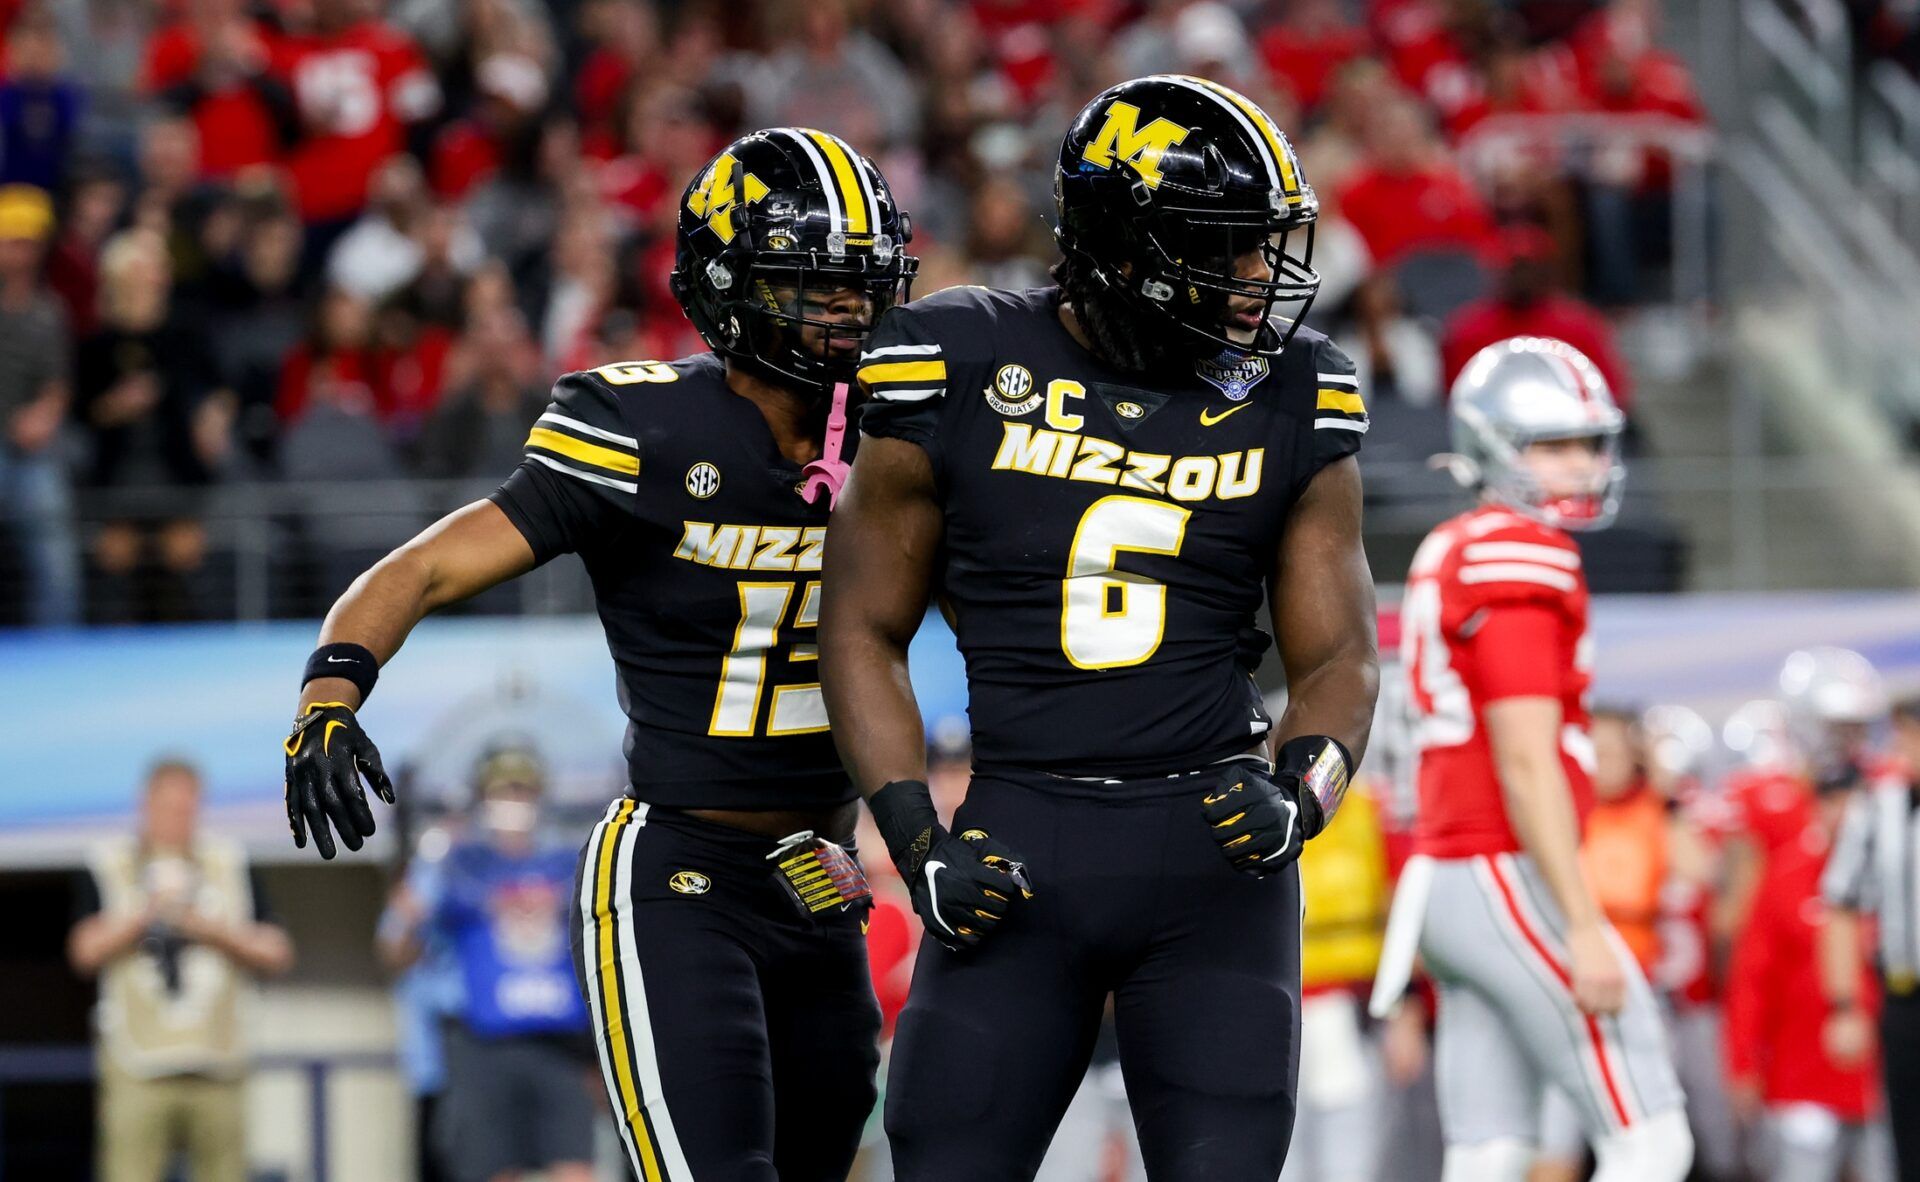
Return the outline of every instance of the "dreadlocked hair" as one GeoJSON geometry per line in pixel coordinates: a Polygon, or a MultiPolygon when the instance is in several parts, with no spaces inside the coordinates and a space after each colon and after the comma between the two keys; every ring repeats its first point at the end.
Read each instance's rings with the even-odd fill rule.
{"type": "Polygon", "coordinates": [[[1145,375],[1190,366],[1193,352],[1181,338],[1183,334],[1167,319],[1137,306],[1124,295],[1101,281],[1085,259],[1068,250],[1049,272],[1064,295],[1094,352],[1104,361],[1118,369],[1145,375]]]}

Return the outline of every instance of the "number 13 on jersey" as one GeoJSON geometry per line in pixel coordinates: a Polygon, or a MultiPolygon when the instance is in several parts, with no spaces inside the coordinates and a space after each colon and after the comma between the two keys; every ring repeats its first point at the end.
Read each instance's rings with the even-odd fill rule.
{"type": "MultiPolygon", "coordinates": [[[[723,737],[782,736],[822,732],[829,726],[819,683],[775,683],[763,730],[758,727],[771,663],[781,647],[781,627],[798,590],[798,607],[789,626],[793,629],[816,629],[819,617],[821,582],[813,579],[801,585],[790,582],[745,582],[738,584],[741,614],[731,649],[724,658],[708,734],[723,737]]],[[[818,660],[817,644],[789,640],[784,647],[787,664],[818,660]]]]}

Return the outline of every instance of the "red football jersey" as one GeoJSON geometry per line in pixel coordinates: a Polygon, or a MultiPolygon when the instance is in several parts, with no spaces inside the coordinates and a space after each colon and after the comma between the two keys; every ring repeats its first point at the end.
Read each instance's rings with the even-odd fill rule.
{"type": "Polygon", "coordinates": [[[1419,812],[1415,848],[1431,856],[1453,858],[1520,850],[1509,822],[1482,716],[1486,704],[1510,697],[1557,697],[1563,709],[1561,753],[1577,812],[1583,822],[1592,805],[1592,745],[1588,732],[1592,650],[1588,627],[1588,592],[1578,551],[1568,534],[1497,506],[1483,506],[1437,526],[1415,554],[1403,602],[1401,652],[1408,679],[1418,765],[1419,812]]]}
{"type": "Polygon", "coordinates": [[[275,65],[293,90],[307,135],[288,159],[302,216],[310,222],[340,219],[357,213],[365,203],[369,179],[382,162],[405,148],[406,126],[433,114],[440,102],[439,89],[423,56],[408,35],[378,22],[365,21],[331,35],[289,38],[277,46],[275,65]]]}

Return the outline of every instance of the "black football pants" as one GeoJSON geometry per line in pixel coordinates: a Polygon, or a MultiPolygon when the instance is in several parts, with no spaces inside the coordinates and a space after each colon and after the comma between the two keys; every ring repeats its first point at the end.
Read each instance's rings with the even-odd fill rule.
{"type": "Polygon", "coordinates": [[[880,1013],[871,988],[863,929],[868,903],[808,915],[788,893],[769,855],[774,841],[632,800],[615,802],[584,846],[576,884],[575,967],[592,1016],[602,1072],[631,1170],[640,1182],[844,1182],[875,1099],[880,1013]]]}
{"type": "Polygon", "coordinates": [[[1294,1120],[1298,1059],[1301,896],[1297,869],[1260,881],[1233,870],[1207,832],[1200,801],[1222,772],[1115,782],[1067,781],[1026,772],[977,771],[952,830],[983,829],[1027,862],[1035,897],[970,953],[954,953],[925,938],[891,1055],[885,1117],[899,1182],[1016,1182],[1032,1178],[1087,1068],[1105,1003],[1113,995],[1122,1074],[1152,1182],[1274,1182],[1282,1167],[1294,1120]]]}
{"type": "Polygon", "coordinates": [[[1882,1045],[1881,1050],[1889,1124],[1894,1136],[1899,1179],[1903,1182],[1920,1182],[1920,991],[1910,991],[1904,994],[1889,989],[1885,997],[1881,1018],[1882,1045]]]}

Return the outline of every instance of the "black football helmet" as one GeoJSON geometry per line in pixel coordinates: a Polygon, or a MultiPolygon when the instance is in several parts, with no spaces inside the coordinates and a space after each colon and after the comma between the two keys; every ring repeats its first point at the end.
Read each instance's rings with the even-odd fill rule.
{"type": "Polygon", "coordinates": [[[676,264],[669,280],[675,296],[711,349],[815,396],[854,376],[859,346],[886,308],[907,299],[918,262],[904,251],[912,228],[876,166],[833,135],[803,128],[776,128],[751,133],[733,142],[700,172],[686,190],[679,211],[676,264]],[[847,288],[865,295],[872,313],[864,322],[828,320],[820,316],[824,299],[847,288]],[[802,334],[805,329],[820,329],[819,352],[809,348],[802,334]]]}
{"type": "Polygon", "coordinates": [[[1208,346],[1273,357],[1291,340],[1320,285],[1311,261],[1318,202],[1286,137],[1259,107],[1233,90],[1205,79],[1181,75],[1155,75],[1122,83],[1103,92],[1081,110],[1063,140],[1056,177],[1057,235],[1062,250],[1099,285],[1138,308],[1169,318],[1208,346]],[[1258,328],[1250,339],[1234,339],[1223,321],[1235,297],[1254,299],[1258,328]],[[1269,281],[1235,277],[1235,260],[1256,249],[1264,252],[1273,275],[1269,281]]]}

